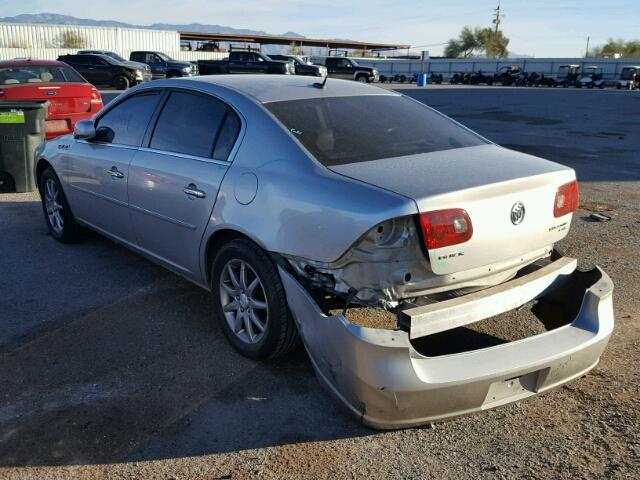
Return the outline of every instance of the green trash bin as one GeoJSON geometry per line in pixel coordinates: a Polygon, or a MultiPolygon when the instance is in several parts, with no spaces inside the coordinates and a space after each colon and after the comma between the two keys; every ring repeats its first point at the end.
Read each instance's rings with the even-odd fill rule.
{"type": "Polygon", "coordinates": [[[19,192],[27,192],[34,191],[37,187],[34,172],[34,151],[45,139],[45,120],[47,115],[49,102],[21,101],[0,101],[0,193],[19,192]]]}

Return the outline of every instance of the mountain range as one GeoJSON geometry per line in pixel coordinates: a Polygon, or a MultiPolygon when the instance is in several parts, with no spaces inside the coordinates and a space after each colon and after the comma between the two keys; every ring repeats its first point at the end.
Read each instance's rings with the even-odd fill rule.
{"type": "MultiPolygon", "coordinates": [[[[270,35],[266,32],[247,29],[238,29],[222,25],[193,23],[189,24],[178,24],[156,23],[149,25],[137,25],[111,20],[99,20],[79,18],[72,16],[49,13],[40,13],[36,14],[22,14],[11,17],[0,18],[0,23],[50,24],[61,25],[93,26],[152,29],[161,30],[199,32],[224,33],[231,33],[243,35],[270,35]]],[[[280,35],[289,37],[306,38],[295,32],[287,32],[280,35]]]]}

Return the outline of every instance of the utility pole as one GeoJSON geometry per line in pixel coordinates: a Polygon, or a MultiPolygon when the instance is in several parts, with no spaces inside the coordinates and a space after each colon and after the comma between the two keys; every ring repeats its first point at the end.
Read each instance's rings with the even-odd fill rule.
{"type": "Polygon", "coordinates": [[[503,16],[504,16],[501,10],[500,0],[498,0],[498,2],[497,6],[494,10],[495,14],[493,19],[492,22],[495,26],[495,33],[499,32],[499,27],[503,16]]]}
{"type": "Polygon", "coordinates": [[[589,49],[590,37],[588,36],[587,38],[585,54],[585,58],[588,58],[589,56],[589,49]]]}

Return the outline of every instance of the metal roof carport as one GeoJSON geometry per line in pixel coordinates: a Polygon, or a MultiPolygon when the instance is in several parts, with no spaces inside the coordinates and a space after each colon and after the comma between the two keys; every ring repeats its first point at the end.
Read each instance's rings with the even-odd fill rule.
{"type": "Polygon", "coordinates": [[[363,42],[344,40],[320,39],[281,36],[273,35],[250,35],[219,33],[197,32],[187,32],[179,31],[180,41],[221,42],[236,42],[253,43],[261,45],[265,44],[306,46],[311,47],[323,47],[329,49],[356,49],[368,51],[401,50],[409,49],[409,45],[401,45],[363,42]]]}

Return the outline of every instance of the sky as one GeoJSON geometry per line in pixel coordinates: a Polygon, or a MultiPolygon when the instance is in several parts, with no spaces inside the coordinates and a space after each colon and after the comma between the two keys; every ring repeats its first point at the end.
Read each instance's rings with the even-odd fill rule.
{"type": "MultiPolygon", "coordinates": [[[[338,38],[364,41],[413,45],[418,50],[426,49],[433,55],[441,54],[447,40],[457,35],[463,26],[490,26],[497,0],[412,0],[297,0],[108,0],[101,2],[88,2],[84,0],[0,0],[0,16],[12,16],[23,13],[55,13],[95,19],[115,20],[142,25],[154,23],[204,23],[259,30],[277,34],[293,31],[308,37],[321,38],[338,38]]],[[[504,16],[501,27],[505,35],[510,38],[509,51],[516,53],[539,57],[571,57],[584,55],[588,35],[592,46],[603,44],[610,37],[625,39],[640,39],[640,0],[584,0],[580,1],[548,0],[501,0],[504,16]]]]}

